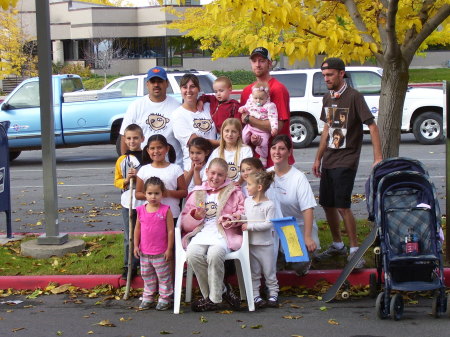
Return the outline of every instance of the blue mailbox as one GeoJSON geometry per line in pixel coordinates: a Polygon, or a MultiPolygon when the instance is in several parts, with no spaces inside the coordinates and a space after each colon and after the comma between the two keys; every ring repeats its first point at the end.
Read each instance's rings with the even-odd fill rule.
{"type": "Polygon", "coordinates": [[[9,150],[7,133],[10,123],[9,121],[1,121],[0,124],[0,212],[6,212],[7,234],[7,238],[12,238],[11,219],[11,210],[10,187],[9,160],[9,150]]]}

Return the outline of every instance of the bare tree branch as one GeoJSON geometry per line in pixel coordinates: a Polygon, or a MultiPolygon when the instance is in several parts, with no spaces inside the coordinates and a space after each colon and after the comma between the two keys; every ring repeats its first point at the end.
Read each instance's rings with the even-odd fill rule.
{"type": "Polygon", "coordinates": [[[391,0],[389,3],[387,13],[386,31],[387,35],[386,48],[385,55],[387,59],[394,57],[400,50],[397,42],[396,33],[396,17],[398,10],[398,4],[399,0],[391,0]]]}

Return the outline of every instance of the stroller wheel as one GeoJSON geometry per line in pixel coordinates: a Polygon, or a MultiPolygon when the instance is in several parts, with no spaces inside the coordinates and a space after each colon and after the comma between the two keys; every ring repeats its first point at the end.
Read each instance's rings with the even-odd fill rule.
{"type": "Polygon", "coordinates": [[[380,319],[385,319],[388,317],[389,313],[387,312],[386,311],[385,305],[384,292],[381,292],[378,296],[376,300],[376,309],[377,317],[380,319]]]}
{"type": "Polygon", "coordinates": [[[376,298],[378,293],[378,286],[377,282],[376,275],[375,273],[371,273],[369,276],[369,296],[372,298],[376,298]]]}
{"type": "Polygon", "coordinates": [[[439,292],[436,292],[432,300],[432,314],[435,318],[439,318],[444,311],[441,304],[441,298],[439,292]]]}
{"type": "Polygon", "coordinates": [[[395,321],[400,320],[403,314],[404,306],[402,295],[398,294],[395,294],[391,299],[390,306],[390,310],[391,316],[395,321]]]}

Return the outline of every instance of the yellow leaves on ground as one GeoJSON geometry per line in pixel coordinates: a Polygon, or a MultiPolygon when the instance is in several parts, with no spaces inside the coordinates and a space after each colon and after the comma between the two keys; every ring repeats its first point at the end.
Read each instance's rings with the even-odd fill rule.
{"type": "Polygon", "coordinates": [[[334,325],[339,325],[339,321],[338,323],[335,319],[329,319],[328,322],[329,324],[334,325]]]}
{"type": "Polygon", "coordinates": [[[109,319],[104,319],[106,320],[103,320],[95,324],[96,325],[108,327],[116,327],[116,325],[108,320],[109,319]]]}

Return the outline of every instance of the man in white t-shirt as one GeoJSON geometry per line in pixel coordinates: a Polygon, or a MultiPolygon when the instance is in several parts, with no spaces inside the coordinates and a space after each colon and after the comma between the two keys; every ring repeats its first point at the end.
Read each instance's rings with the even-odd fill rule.
{"type": "MultiPolygon", "coordinates": [[[[149,94],[132,102],[126,112],[121,126],[120,133],[122,136],[126,127],[130,124],[138,124],[142,129],[144,134],[145,140],[142,144],[142,148],[147,144],[148,138],[154,134],[161,134],[165,136],[169,144],[173,146],[175,150],[177,159],[175,162],[183,168],[183,153],[180,145],[177,139],[175,139],[173,132],[173,122],[172,113],[181,105],[176,99],[167,95],[167,89],[169,85],[166,70],[160,67],[153,67],[148,71],[146,84],[148,89],[149,94]]],[[[121,153],[125,154],[127,149],[123,136],[121,137],[121,153]]]]}

